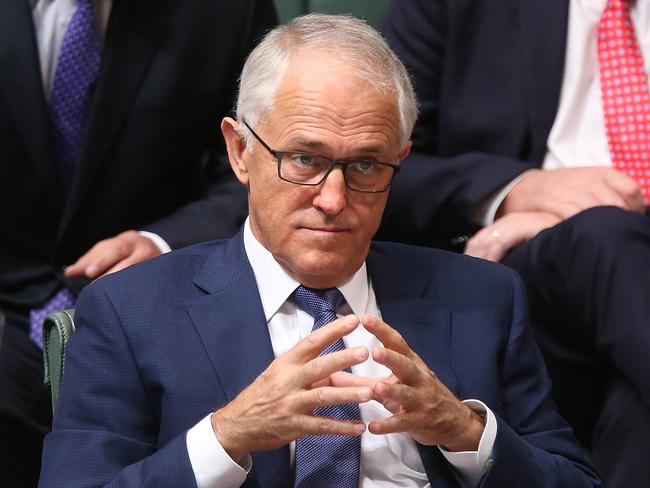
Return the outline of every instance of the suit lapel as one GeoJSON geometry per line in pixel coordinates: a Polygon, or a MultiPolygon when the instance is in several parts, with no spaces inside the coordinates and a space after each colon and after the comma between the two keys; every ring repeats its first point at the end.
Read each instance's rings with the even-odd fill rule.
{"type": "MultiPolygon", "coordinates": [[[[367,262],[369,271],[379,307],[384,321],[400,332],[413,351],[419,355],[452,392],[458,393],[458,379],[452,365],[450,354],[451,339],[450,334],[450,310],[443,305],[435,302],[431,297],[436,295],[431,290],[432,284],[428,277],[416,269],[407,269],[400,260],[392,258],[386,253],[379,253],[371,250],[367,262]]],[[[446,461],[437,448],[417,444],[431,486],[457,486],[457,482],[446,461]]]]}
{"type": "MultiPolygon", "coordinates": [[[[213,254],[195,278],[195,284],[209,294],[187,304],[187,309],[202,340],[220,383],[229,402],[256,379],[274,359],[274,355],[262,306],[252,269],[245,255],[241,231],[238,236],[230,240],[225,251],[213,254]]],[[[291,476],[289,466],[289,446],[277,450],[253,453],[253,469],[260,487],[286,487],[291,476]]]]}
{"type": "Polygon", "coordinates": [[[107,162],[112,145],[118,136],[153,60],[166,27],[172,16],[172,8],[178,0],[141,1],[115,0],[113,4],[102,54],[102,64],[89,119],[88,133],[81,164],[72,187],[61,232],[65,229],[91,187],[98,170],[107,162]]]}
{"type": "Polygon", "coordinates": [[[568,0],[522,0],[517,2],[521,17],[524,50],[530,97],[530,116],[533,129],[532,139],[531,161],[540,165],[545,155],[548,136],[557,113],[563,76],[568,27],[568,0]]]}
{"type": "Polygon", "coordinates": [[[435,290],[431,290],[433,285],[428,276],[420,270],[407,267],[401,260],[391,257],[388,253],[371,251],[367,260],[368,267],[378,304],[384,321],[400,332],[409,345],[429,366],[450,390],[457,391],[457,377],[451,365],[450,350],[450,309],[434,300],[435,290]]]}
{"type": "Polygon", "coordinates": [[[63,204],[63,197],[53,156],[53,147],[40,67],[38,50],[36,44],[31,8],[28,0],[5,0],[0,3],[0,64],[3,70],[0,80],[0,91],[11,112],[22,138],[22,142],[28,152],[43,186],[45,194],[55,210],[60,211],[63,204]]]}
{"type": "MultiPolygon", "coordinates": [[[[432,301],[420,298],[397,298],[381,297],[377,292],[379,306],[384,321],[400,332],[413,351],[425,361],[430,368],[450,390],[457,392],[457,378],[451,366],[449,354],[450,344],[450,323],[449,310],[436,304],[432,301]]],[[[373,284],[377,293],[376,280],[373,277],[373,284]]]]}

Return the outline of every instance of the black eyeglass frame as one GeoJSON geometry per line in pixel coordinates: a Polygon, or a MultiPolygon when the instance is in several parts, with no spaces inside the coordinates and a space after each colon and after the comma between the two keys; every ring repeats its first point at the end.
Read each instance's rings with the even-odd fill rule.
{"type": "Polygon", "coordinates": [[[395,176],[399,171],[400,167],[396,164],[374,161],[360,161],[338,160],[315,154],[302,153],[297,151],[278,151],[273,149],[266,143],[262,139],[250,126],[244,119],[243,123],[256,139],[278,162],[277,169],[278,177],[282,180],[294,184],[306,186],[317,186],[323,183],[337,165],[341,165],[343,171],[344,181],[347,188],[353,191],[364,193],[382,193],[387,191],[390,187],[395,176]],[[324,174],[321,180],[315,183],[297,182],[283,177],[281,173],[281,166],[283,157],[290,154],[302,154],[322,158],[329,161],[330,164],[328,169],[324,174]],[[347,167],[351,164],[357,164],[364,162],[387,167],[393,170],[392,175],[385,188],[378,190],[364,190],[352,187],[349,185],[347,177],[347,167]]]}

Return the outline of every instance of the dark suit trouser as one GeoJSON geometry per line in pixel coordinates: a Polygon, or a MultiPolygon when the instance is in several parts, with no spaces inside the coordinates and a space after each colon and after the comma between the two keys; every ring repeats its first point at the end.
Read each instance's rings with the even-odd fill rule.
{"type": "Polygon", "coordinates": [[[0,487],[22,488],[37,487],[40,468],[43,437],[50,430],[52,414],[49,390],[43,383],[43,366],[42,351],[32,343],[27,332],[26,318],[6,313],[6,322],[0,348],[0,487]]]}
{"type": "Polygon", "coordinates": [[[541,233],[509,254],[503,262],[519,271],[526,284],[535,336],[544,354],[554,386],[554,396],[560,411],[573,426],[579,439],[590,449],[607,487],[650,487],[650,358],[650,216],[627,212],[614,207],[598,207],[583,212],[541,233]]]}
{"type": "Polygon", "coordinates": [[[605,481],[605,487],[624,487],[641,488],[650,486],[650,449],[648,445],[650,441],[650,411],[640,397],[639,392],[624,378],[620,377],[615,380],[610,380],[604,403],[593,433],[591,453],[594,462],[599,468],[605,481]]]}

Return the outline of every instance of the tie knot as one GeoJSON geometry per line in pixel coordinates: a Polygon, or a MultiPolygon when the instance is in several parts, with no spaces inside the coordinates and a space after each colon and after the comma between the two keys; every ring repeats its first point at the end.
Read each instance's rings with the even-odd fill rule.
{"type": "Polygon", "coordinates": [[[296,304],[315,319],[315,328],[331,322],[336,319],[336,311],[344,299],[342,294],[337,288],[319,289],[309,288],[301,285],[293,292],[293,299],[296,304]]]}

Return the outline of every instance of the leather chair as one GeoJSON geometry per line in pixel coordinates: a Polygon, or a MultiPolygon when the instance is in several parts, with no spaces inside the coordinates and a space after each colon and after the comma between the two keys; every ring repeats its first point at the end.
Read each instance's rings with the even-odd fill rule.
{"type": "Polygon", "coordinates": [[[74,309],[67,309],[50,313],[46,316],[43,326],[43,351],[45,372],[44,377],[44,382],[50,385],[53,411],[57,402],[60,384],[64,373],[65,357],[65,350],[69,340],[75,331],[74,318],[74,309]]]}

